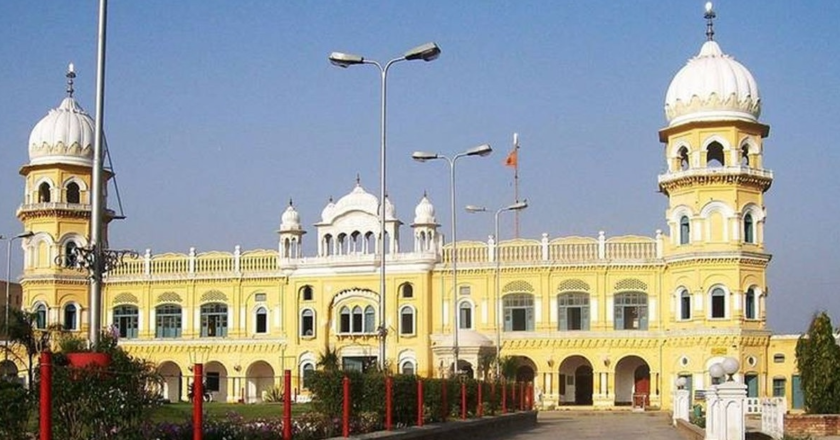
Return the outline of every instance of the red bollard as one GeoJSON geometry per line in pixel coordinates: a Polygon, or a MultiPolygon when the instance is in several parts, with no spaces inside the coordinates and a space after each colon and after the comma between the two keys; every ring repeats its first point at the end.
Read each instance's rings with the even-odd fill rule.
{"type": "Polygon", "coordinates": [[[482,391],[484,383],[480,381],[478,382],[477,383],[478,387],[477,388],[477,411],[476,409],[477,417],[479,418],[483,417],[483,408],[482,391]]]}
{"type": "Polygon", "coordinates": [[[501,401],[502,413],[505,414],[507,413],[506,398],[506,387],[504,383],[502,383],[500,389],[501,387],[501,401]]]}
{"type": "Polygon", "coordinates": [[[417,426],[423,426],[424,416],[423,418],[424,406],[423,387],[423,383],[422,379],[418,378],[417,383],[417,426]]]}
{"type": "Polygon", "coordinates": [[[517,396],[516,391],[516,383],[515,380],[512,384],[511,397],[512,409],[514,412],[517,411],[517,405],[516,400],[517,396]]]}
{"type": "Polygon", "coordinates": [[[461,385],[461,416],[462,420],[466,420],[466,384],[462,380],[461,385]]]}
{"type": "Polygon", "coordinates": [[[386,406],[385,429],[389,431],[392,429],[392,377],[388,375],[385,379],[386,406]]]}
{"type": "Polygon", "coordinates": [[[520,410],[525,410],[525,400],[526,396],[525,389],[526,385],[521,383],[520,388],[520,397],[519,401],[520,405],[520,410]]]}
{"type": "Polygon", "coordinates": [[[193,371],[194,375],[193,384],[193,394],[192,398],[193,402],[193,440],[202,440],[203,436],[203,399],[204,395],[203,380],[203,364],[199,363],[195,363],[193,371]]]}
{"type": "Polygon", "coordinates": [[[283,416],[283,440],[292,440],[292,433],[291,402],[292,402],[290,390],[291,390],[291,370],[284,370],[284,388],[283,399],[284,403],[283,416]]]}
{"type": "Polygon", "coordinates": [[[349,428],[350,410],[350,379],[345,376],[343,380],[343,395],[344,399],[343,404],[343,424],[342,433],[345,438],[349,437],[350,432],[349,428]]]}
{"type": "Polygon", "coordinates": [[[40,440],[52,440],[52,371],[51,354],[48,350],[41,353],[40,362],[40,393],[39,424],[40,440]]]}

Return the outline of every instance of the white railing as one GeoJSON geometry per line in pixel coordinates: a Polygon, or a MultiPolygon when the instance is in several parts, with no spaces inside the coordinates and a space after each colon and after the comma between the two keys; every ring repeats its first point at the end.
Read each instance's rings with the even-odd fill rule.
{"type": "Polygon", "coordinates": [[[784,438],[784,416],[787,410],[785,397],[775,397],[773,398],[765,398],[761,399],[761,432],[770,436],[776,440],[784,438]]]}
{"type": "Polygon", "coordinates": [[[749,396],[746,400],[746,414],[749,415],[762,414],[762,409],[761,400],[758,398],[749,398],[749,396]]]}

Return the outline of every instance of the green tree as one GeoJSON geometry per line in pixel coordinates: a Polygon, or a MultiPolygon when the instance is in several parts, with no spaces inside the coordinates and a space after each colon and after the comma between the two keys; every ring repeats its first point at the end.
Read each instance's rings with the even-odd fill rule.
{"type": "Polygon", "coordinates": [[[502,377],[508,380],[515,380],[519,364],[517,357],[513,356],[504,356],[500,358],[500,365],[501,373],[502,377]]]}
{"type": "Polygon", "coordinates": [[[23,351],[27,358],[28,383],[33,383],[33,368],[35,359],[42,351],[50,348],[51,342],[55,335],[63,334],[63,330],[58,323],[46,329],[41,329],[37,328],[38,317],[37,313],[30,313],[25,311],[14,309],[10,309],[9,330],[9,340],[12,345],[17,347],[23,351]]]}
{"type": "Polygon", "coordinates": [[[807,333],[799,338],[795,349],[797,367],[800,374],[806,412],[814,414],[833,414],[840,413],[840,355],[840,349],[834,336],[831,320],[825,311],[814,315],[807,333]]]}
{"type": "Polygon", "coordinates": [[[329,347],[325,347],[324,351],[319,354],[319,358],[316,365],[324,371],[329,372],[334,372],[339,370],[339,358],[337,349],[332,349],[329,347]]]}

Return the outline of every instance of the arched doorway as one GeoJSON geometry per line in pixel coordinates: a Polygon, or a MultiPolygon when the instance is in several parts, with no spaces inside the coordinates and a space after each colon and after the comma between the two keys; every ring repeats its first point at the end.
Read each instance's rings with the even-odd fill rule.
{"type": "Polygon", "coordinates": [[[228,376],[226,367],[218,361],[211,361],[206,364],[205,369],[205,373],[206,390],[211,393],[213,400],[219,402],[227,402],[229,393],[227,380],[228,376]]]}
{"type": "Polygon", "coordinates": [[[576,355],[564,359],[559,368],[559,403],[567,405],[592,405],[593,401],[593,369],[589,360],[582,356],[576,355]]]}
{"type": "Polygon", "coordinates": [[[180,367],[175,362],[167,361],[160,364],[159,371],[163,379],[161,394],[162,398],[172,403],[176,403],[180,401],[184,391],[182,388],[182,372],[180,367]]]}
{"type": "Polygon", "coordinates": [[[650,370],[649,366],[645,360],[635,355],[631,355],[621,359],[616,365],[615,378],[615,405],[621,405],[648,406],[650,394],[650,370]]]}
{"type": "Polygon", "coordinates": [[[263,393],[269,391],[274,387],[275,379],[274,369],[265,361],[257,361],[248,368],[246,374],[246,379],[247,383],[245,395],[243,398],[246,403],[257,403],[263,401],[263,393]]]}
{"type": "MultiPolygon", "coordinates": [[[[458,370],[459,374],[467,378],[474,378],[475,376],[473,365],[469,362],[463,359],[458,359],[458,370]]],[[[450,368],[450,373],[452,372],[450,368]]]]}

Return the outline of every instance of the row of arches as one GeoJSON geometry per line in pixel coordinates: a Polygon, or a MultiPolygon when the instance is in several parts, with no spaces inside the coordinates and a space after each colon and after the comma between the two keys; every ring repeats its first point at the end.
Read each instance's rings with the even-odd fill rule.
{"type": "Polygon", "coordinates": [[[759,160],[761,153],[761,146],[749,137],[744,138],[738,146],[734,147],[725,139],[719,136],[711,136],[704,141],[700,147],[696,148],[684,140],[679,141],[673,145],[669,154],[669,171],[673,172],[684,171],[696,168],[714,168],[734,166],[757,168],[761,167],[759,160]]]}
{"type": "Polygon", "coordinates": [[[74,204],[87,203],[87,200],[82,201],[82,196],[87,193],[88,189],[84,181],[74,176],[63,182],[61,186],[56,185],[52,180],[47,177],[41,178],[34,186],[35,190],[32,194],[27,193],[27,203],[63,203],[74,204]]]}
{"type": "Polygon", "coordinates": [[[674,244],[681,245],[686,245],[696,242],[718,242],[737,241],[747,244],[758,244],[763,242],[763,235],[764,213],[763,209],[752,203],[745,205],[738,213],[723,202],[716,201],[708,203],[700,212],[695,213],[693,209],[685,204],[673,208],[669,223],[671,230],[671,235],[674,239],[674,244]]]}
{"type": "Polygon", "coordinates": [[[685,287],[679,287],[675,293],[675,302],[677,309],[675,314],[678,320],[686,321],[700,317],[705,317],[711,319],[724,319],[733,317],[733,309],[737,306],[742,309],[744,320],[756,320],[761,319],[761,304],[763,297],[763,292],[753,285],[740,294],[733,293],[725,285],[714,285],[705,292],[692,293],[685,287]]]}

